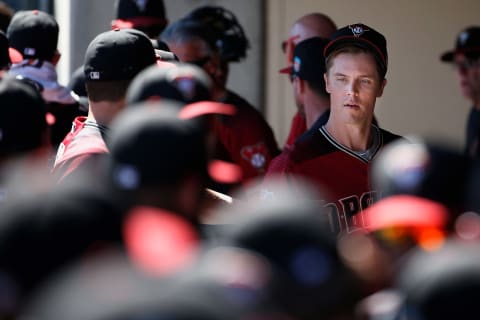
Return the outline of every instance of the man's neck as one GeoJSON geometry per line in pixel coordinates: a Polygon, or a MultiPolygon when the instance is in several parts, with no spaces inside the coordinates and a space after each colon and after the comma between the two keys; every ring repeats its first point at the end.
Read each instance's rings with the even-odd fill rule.
{"type": "Polygon", "coordinates": [[[94,121],[102,125],[108,126],[118,113],[123,110],[125,106],[125,100],[121,100],[119,101],[103,101],[97,102],[89,101],[89,110],[87,119],[94,121]]]}
{"type": "Polygon", "coordinates": [[[325,127],[329,134],[339,143],[351,150],[356,151],[362,151],[366,150],[371,146],[372,140],[372,128],[371,123],[359,124],[342,123],[338,123],[334,124],[335,121],[330,118],[326,124],[325,127]]]}
{"type": "Polygon", "coordinates": [[[317,96],[313,97],[313,96],[304,103],[304,109],[306,124],[307,129],[310,129],[313,125],[330,107],[330,99],[326,97],[319,97],[317,96]]]}

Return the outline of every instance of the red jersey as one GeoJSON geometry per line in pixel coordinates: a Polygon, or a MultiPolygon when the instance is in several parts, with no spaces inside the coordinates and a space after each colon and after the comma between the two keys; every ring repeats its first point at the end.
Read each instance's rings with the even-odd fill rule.
{"type": "Polygon", "coordinates": [[[234,105],[237,109],[237,113],[231,117],[222,117],[221,121],[215,126],[215,131],[223,151],[218,151],[217,157],[237,164],[242,168],[243,176],[243,181],[263,175],[266,171],[271,160],[280,152],[274,136],[273,131],[260,112],[243,99],[234,93],[228,92],[227,98],[222,102],[234,105]]]}
{"type": "MultiPolygon", "coordinates": [[[[367,226],[368,221],[364,221],[361,211],[365,209],[379,197],[379,193],[370,186],[370,165],[371,161],[364,158],[334,141],[332,137],[321,127],[306,138],[299,141],[291,148],[286,150],[277,161],[275,165],[270,167],[267,179],[272,175],[284,177],[286,182],[294,187],[295,181],[294,176],[300,176],[312,182],[318,187],[320,194],[325,195],[327,199],[316,199],[325,201],[325,205],[331,224],[332,229],[335,233],[348,232],[367,226]]],[[[379,135],[378,147],[374,150],[371,158],[372,160],[384,145],[401,137],[387,131],[375,127],[379,135]]]]}
{"type": "Polygon", "coordinates": [[[290,131],[285,144],[285,148],[291,147],[295,142],[298,137],[300,137],[303,133],[307,131],[306,122],[306,120],[305,116],[301,113],[297,111],[292,120],[291,124],[290,131]]]}
{"type": "Polygon", "coordinates": [[[52,173],[61,180],[78,168],[85,165],[98,155],[105,154],[109,152],[103,137],[107,128],[100,125],[93,121],[87,121],[87,117],[76,117],[72,125],[72,128],[58,148],[56,157],[52,173]]]}

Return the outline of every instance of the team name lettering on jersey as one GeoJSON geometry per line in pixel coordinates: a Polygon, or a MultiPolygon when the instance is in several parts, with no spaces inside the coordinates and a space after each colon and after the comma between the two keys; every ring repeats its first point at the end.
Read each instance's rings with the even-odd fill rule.
{"type": "Polygon", "coordinates": [[[378,199],[379,195],[375,190],[363,193],[360,197],[354,195],[340,199],[336,202],[329,203],[325,205],[326,211],[329,216],[329,220],[331,225],[332,231],[338,234],[344,232],[350,233],[356,230],[368,227],[368,222],[365,218],[362,211],[369,207],[371,205],[378,199]]]}

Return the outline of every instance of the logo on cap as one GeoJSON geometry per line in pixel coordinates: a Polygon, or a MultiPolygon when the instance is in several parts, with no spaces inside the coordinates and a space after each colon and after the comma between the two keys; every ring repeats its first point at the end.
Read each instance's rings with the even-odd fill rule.
{"type": "Polygon", "coordinates": [[[364,29],[363,25],[350,25],[349,27],[355,37],[359,37],[365,32],[370,30],[368,29],[364,29]]]}
{"type": "Polygon", "coordinates": [[[96,71],[92,71],[91,73],[90,71],[90,79],[95,80],[101,79],[100,78],[100,72],[96,71]]]}
{"type": "Polygon", "coordinates": [[[255,145],[246,146],[242,148],[240,152],[243,159],[247,160],[253,167],[254,168],[258,170],[264,168],[266,163],[267,155],[267,151],[264,142],[260,142],[255,145]]]}
{"type": "Polygon", "coordinates": [[[36,52],[35,48],[27,47],[24,50],[24,55],[29,56],[34,56],[36,52]]]}
{"type": "Polygon", "coordinates": [[[293,69],[295,73],[298,73],[300,71],[301,63],[301,59],[297,56],[294,57],[293,65],[293,69]]]}
{"type": "Polygon", "coordinates": [[[146,6],[147,4],[147,0],[137,0],[135,1],[137,6],[142,12],[145,11],[146,6]]]}
{"type": "Polygon", "coordinates": [[[459,42],[461,45],[465,45],[465,44],[468,40],[469,36],[469,32],[465,31],[460,34],[458,40],[459,38],[459,42]]]}

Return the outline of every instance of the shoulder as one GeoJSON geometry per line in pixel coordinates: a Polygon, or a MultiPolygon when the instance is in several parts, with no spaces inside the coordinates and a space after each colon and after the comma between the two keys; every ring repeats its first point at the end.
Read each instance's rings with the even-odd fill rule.
{"type": "Polygon", "coordinates": [[[330,142],[322,132],[321,128],[316,130],[311,130],[308,135],[306,135],[301,139],[297,140],[293,146],[290,157],[293,162],[301,162],[305,161],[335,152],[336,150],[335,146],[330,143],[330,142]]]}
{"type": "Polygon", "coordinates": [[[383,144],[387,144],[391,142],[395,141],[399,139],[404,139],[402,140],[409,141],[404,137],[386,130],[381,128],[378,128],[382,138],[382,142],[383,144]]]}

